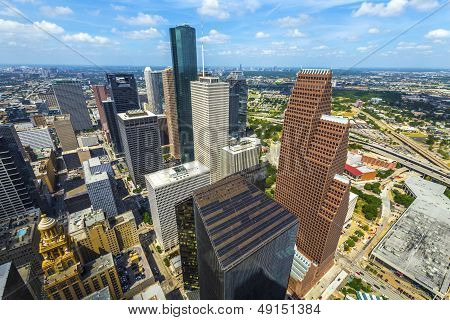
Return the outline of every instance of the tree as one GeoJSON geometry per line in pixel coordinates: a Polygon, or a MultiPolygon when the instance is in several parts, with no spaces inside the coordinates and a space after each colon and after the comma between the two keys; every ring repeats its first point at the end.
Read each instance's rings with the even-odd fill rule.
{"type": "Polygon", "coordinates": [[[150,215],[149,212],[145,211],[142,216],[143,216],[143,222],[147,223],[148,224],[152,224],[152,220],[150,215]]]}

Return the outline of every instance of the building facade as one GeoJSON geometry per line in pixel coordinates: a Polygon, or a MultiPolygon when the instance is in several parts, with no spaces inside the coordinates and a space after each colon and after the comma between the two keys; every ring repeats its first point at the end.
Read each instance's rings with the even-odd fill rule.
{"type": "Polygon", "coordinates": [[[152,218],[157,239],[163,250],[168,250],[178,245],[179,239],[177,228],[175,205],[180,202],[185,200],[192,196],[193,191],[209,184],[209,169],[199,162],[194,161],[175,167],[158,171],[145,177],[147,185],[148,196],[152,218]]]}
{"type": "Polygon", "coordinates": [[[108,127],[107,135],[110,137],[113,148],[116,153],[123,153],[123,148],[118,127],[117,113],[115,106],[114,101],[110,99],[102,101],[103,109],[105,113],[106,120],[108,127]]]}
{"type": "Polygon", "coordinates": [[[55,146],[52,139],[49,129],[45,127],[46,128],[33,128],[25,130],[19,131],[17,133],[23,146],[28,146],[33,149],[37,149],[50,148],[55,150],[55,146]]]}
{"type": "Polygon", "coordinates": [[[159,127],[157,116],[149,111],[139,110],[133,110],[125,113],[118,114],[120,136],[122,141],[125,155],[125,159],[132,179],[136,185],[145,186],[145,175],[162,169],[162,154],[159,127]]]}
{"type": "Polygon", "coordinates": [[[181,159],[183,163],[193,161],[194,157],[192,122],[191,87],[191,81],[197,81],[197,67],[196,32],[194,28],[187,25],[182,25],[174,28],[170,28],[170,38],[173,70],[175,89],[179,135],[181,159]]]}
{"type": "Polygon", "coordinates": [[[348,209],[350,181],[342,176],[346,161],[349,125],[348,119],[329,115],[331,111],[331,84],[332,74],[331,70],[323,70],[303,69],[297,75],[297,79],[285,115],[275,194],[275,199],[298,217],[301,222],[297,239],[297,248],[312,264],[305,278],[293,289],[298,296],[302,296],[333,266],[335,253],[348,209]]]}
{"type": "Polygon", "coordinates": [[[163,88],[162,71],[154,71],[149,67],[144,68],[144,78],[146,86],[146,90],[148,99],[149,108],[148,110],[153,113],[158,115],[163,114],[164,110],[163,105],[164,107],[164,95],[163,88]]]}
{"type": "Polygon", "coordinates": [[[200,296],[201,300],[258,300],[285,299],[289,277],[294,256],[295,239],[298,228],[298,220],[290,212],[268,197],[263,192],[240,176],[236,175],[195,191],[193,196],[196,234],[198,253],[200,296]]]}
{"type": "Polygon", "coordinates": [[[76,80],[55,80],[52,84],[52,88],[58,104],[61,114],[70,114],[74,130],[76,131],[92,129],[92,125],[83,90],[80,82],[76,80]]]}
{"type": "Polygon", "coordinates": [[[79,146],[75,135],[74,128],[72,125],[72,117],[68,114],[61,115],[55,116],[54,121],[54,126],[61,145],[63,151],[67,151],[76,150],[79,146]]]}
{"type": "Polygon", "coordinates": [[[180,150],[179,131],[178,126],[177,103],[176,98],[174,78],[172,68],[167,68],[162,71],[162,78],[164,95],[165,107],[165,113],[167,117],[168,131],[170,146],[171,155],[176,159],[181,159],[180,150]]]}
{"type": "Polygon", "coordinates": [[[229,130],[228,111],[229,94],[228,83],[219,81],[219,78],[213,77],[200,77],[198,81],[191,82],[192,110],[192,121],[194,137],[194,152],[196,161],[201,162],[210,169],[211,179],[212,183],[221,179],[221,154],[222,148],[226,147],[228,143],[229,130]]]}
{"type": "Polygon", "coordinates": [[[33,300],[33,296],[23,279],[21,277],[16,267],[12,262],[9,262],[4,264],[0,264],[0,283],[2,284],[0,287],[0,300],[33,300]]]}
{"type": "Polygon", "coordinates": [[[138,92],[135,78],[133,74],[125,73],[109,73],[106,74],[109,97],[113,100],[115,105],[116,113],[124,113],[130,110],[140,109],[138,92]]]}
{"type": "Polygon", "coordinates": [[[93,93],[94,97],[98,111],[100,119],[100,121],[103,131],[108,132],[108,124],[102,102],[103,101],[107,100],[108,96],[108,94],[107,89],[105,85],[93,85],[91,86],[93,93]]]}
{"type": "Polygon", "coordinates": [[[260,140],[253,138],[243,138],[235,143],[230,143],[227,147],[222,148],[221,153],[221,177],[223,178],[246,169],[253,167],[259,164],[260,153],[261,147],[260,140]]]}
{"type": "Polygon", "coordinates": [[[230,134],[234,137],[240,137],[244,136],[246,131],[247,113],[248,87],[245,76],[242,71],[231,71],[227,78],[227,82],[229,83],[229,94],[230,98],[229,102],[230,124],[230,134]]]}

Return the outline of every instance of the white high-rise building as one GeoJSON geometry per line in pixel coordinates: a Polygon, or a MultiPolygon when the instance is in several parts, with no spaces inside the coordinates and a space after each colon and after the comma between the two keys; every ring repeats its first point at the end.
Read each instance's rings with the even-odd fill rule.
{"type": "Polygon", "coordinates": [[[220,82],[218,77],[200,77],[198,81],[191,81],[192,114],[194,149],[195,160],[200,162],[210,168],[211,184],[221,179],[220,160],[222,148],[228,146],[229,134],[229,84],[225,82],[220,82]]]}
{"type": "Polygon", "coordinates": [[[116,182],[114,178],[113,170],[109,161],[96,157],[83,162],[83,168],[85,176],[85,182],[93,210],[103,210],[107,217],[111,217],[120,213],[121,205],[117,190],[116,182]]]}
{"type": "Polygon", "coordinates": [[[135,184],[143,187],[145,183],[144,175],[160,170],[163,164],[159,125],[157,116],[149,111],[141,110],[131,110],[124,113],[119,113],[117,116],[120,136],[125,155],[125,159],[132,179],[135,184]]]}
{"type": "Polygon", "coordinates": [[[149,107],[149,111],[156,114],[161,114],[164,112],[163,107],[164,95],[163,88],[162,75],[162,71],[154,71],[149,67],[144,68],[144,78],[146,86],[146,89],[149,107]]]}
{"type": "Polygon", "coordinates": [[[171,168],[162,170],[145,176],[152,218],[157,239],[164,251],[174,247],[179,244],[175,208],[176,204],[191,197],[196,189],[209,185],[209,169],[198,161],[194,161],[171,168]]]}
{"type": "Polygon", "coordinates": [[[229,146],[222,148],[221,161],[221,165],[222,179],[228,176],[246,169],[259,164],[260,153],[261,147],[260,139],[254,138],[243,138],[238,141],[230,144],[229,146]]]}

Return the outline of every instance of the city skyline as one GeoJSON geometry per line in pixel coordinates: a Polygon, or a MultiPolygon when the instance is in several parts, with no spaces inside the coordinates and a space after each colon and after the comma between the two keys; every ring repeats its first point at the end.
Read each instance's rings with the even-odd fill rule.
{"type": "Polygon", "coordinates": [[[324,1],[305,1],[301,4],[290,0],[280,3],[270,0],[246,0],[240,5],[235,1],[205,0],[191,1],[168,0],[159,2],[143,1],[132,5],[126,1],[101,1],[101,5],[88,3],[84,1],[59,3],[55,1],[12,1],[0,3],[0,25],[3,63],[11,64],[126,65],[170,65],[169,27],[188,23],[197,29],[197,43],[205,42],[206,66],[234,66],[238,63],[254,67],[254,58],[258,57],[258,65],[291,67],[308,66],[339,68],[351,67],[363,58],[370,57],[357,66],[364,67],[397,67],[446,68],[450,67],[448,60],[450,28],[446,19],[450,10],[448,2],[435,0],[396,0],[370,1],[346,0],[324,1]],[[384,45],[391,42],[374,55],[370,54],[384,45]],[[97,16],[102,16],[101,23],[97,16]]]}

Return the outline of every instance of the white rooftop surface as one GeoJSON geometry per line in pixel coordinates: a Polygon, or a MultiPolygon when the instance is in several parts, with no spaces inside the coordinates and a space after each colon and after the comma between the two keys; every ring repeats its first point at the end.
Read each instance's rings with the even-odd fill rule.
{"type": "Polygon", "coordinates": [[[361,164],[362,159],[362,155],[360,154],[356,154],[349,152],[347,154],[347,159],[346,163],[353,166],[353,165],[357,165],[361,164]]]}
{"type": "Polygon", "coordinates": [[[128,120],[135,119],[150,117],[156,117],[156,115],[151,112],[146,110],[137,109],[135,110],[130,110],[125,113],[119,113],[117,116],[124,120],[128,120]]]}
{"type": "Polygon", "coordinates": [[[247,150],[259,147],[261,144],[260,139],[254,138],[243,138],[235,145],[233,145],[227,146],[223,148],[224,150],[233,154],[236,154],[244,152],[247,150]]]}
{"type": "Polygon", "coordinates": [[[197,161],[186,163],[179,166],[161,170],[147,175],[145,176],[145,180],[149,182],[153,189],[159,188],[191,178],[197,176],[210,172],[209,168],[197,161]]]}
{"type": "Polygon", "coordinates": [[[350,192],[349,195],[349,202],[350,202],[356,198],[358,197],[358,195],[352,192],[350,192]]]}
{"type": "Polygon", "coordinates": [[[335,179],[345,184],[350,184],[350,180],[347,178],[341,175],[337,174],[334,176],[334,180],[335,179]]]}
{"type": "Polygon", "coordinates": [[[358,170],[363,173],[368,173],[373,172],[376,170],[367,167],[365,166],[361,166],[356,168],[358,169],[358,170]]]}
{"type": "Polygon", "coordinates": [[[71,236],[75,236],[79,231],[96,223],[105,220],[105,216],[104,212],[100,210],[94,211],[90,208],[88,208],[83,210],[73,213],[69,215],[68,224],[68,234],[71,236]]]}
{"type": "Polygon", "coordinates": [[[328,115],[325,114],[321,116],[321,120],[325,120],[328,121],[343,124],[347,124],[349,123],[349,119],[345,117],[336,116],[328,115]]]}
{"type": "Polygon", "coordinates": [[[166,298],[162,289],[160,285],[156,283],[146,288],[138,294],[134,296],[133,296],[132,300],[166,300],[166,298]]]}
{"type": "Polygon", "coordinates": [[[331,70],[329,69],[302,69],[301,68],[300,73],[311,74],[327,74],[331,73],[331,70]]]}
{"type": "Polygon", "coordinates": [[[416,199],[395,224],[373,251],[373,255],[431,291],[442,296],[446,293],[450,283],[450,273],[449,269],[450,251],[450,200],[443,194],[445,187],[418,177],[410,177],[405,182],[406,186],[416,195],[416,199]]]}

